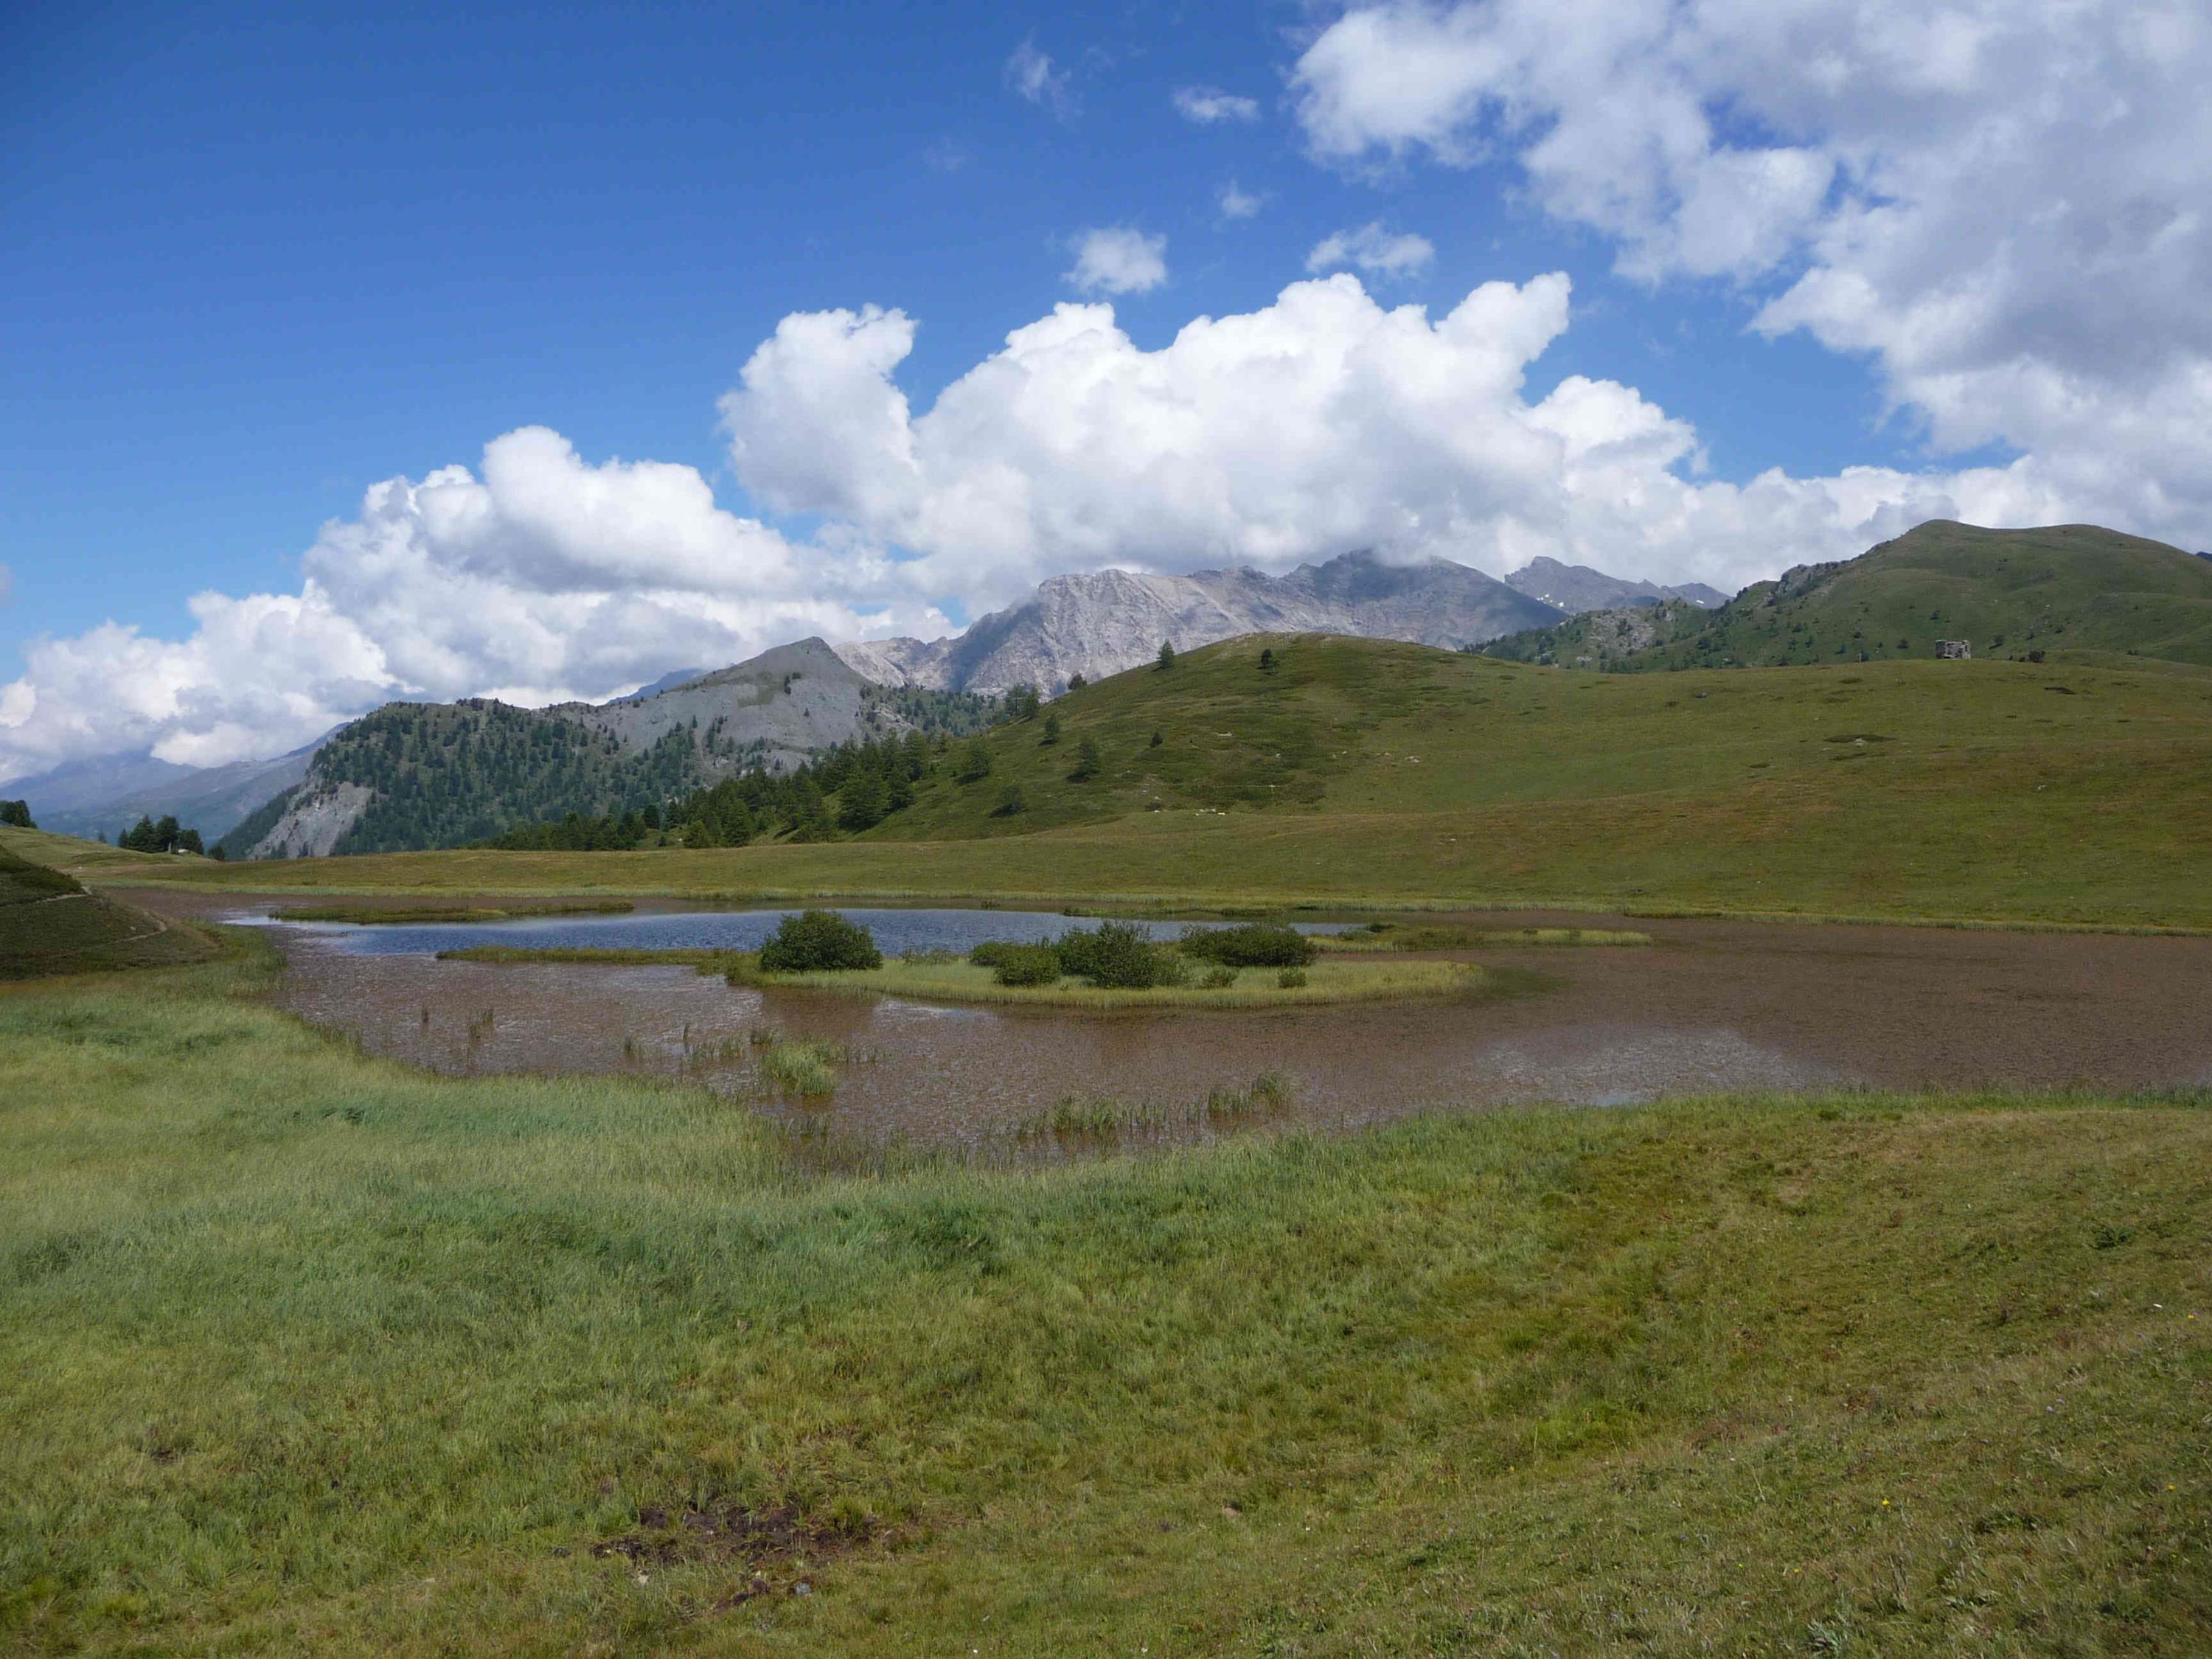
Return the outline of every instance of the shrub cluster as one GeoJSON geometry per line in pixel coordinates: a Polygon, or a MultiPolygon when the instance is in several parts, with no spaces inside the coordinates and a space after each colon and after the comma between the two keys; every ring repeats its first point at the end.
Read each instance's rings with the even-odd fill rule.
{"type": "Polygon", "coordinates": [[[1065,975],[1085,978],[1099,988],[1140,989],[1181,985],[1188,981],[1188,968],[1173,950],[1153,943],[1143,930],[1129,923],[1108,921],[1094,930],[1073,929],[1051,944],[1023,945],[994,940],[977,945],[969,954],[970,962],[992,968],[999,983],[1008,985],[1051,984],[1065,975]]]}
{"type": "Polygon", "coordinates": [[[1054,945],[1064,971],[1088,978],[1103,988],[1143,989],[1184,984],[1188,975],[1184,963],[1171,951],[1153,943],[1144,930],[1131,923],[1107,921],[1093,931],[1071,930],[1054,945]]]}
{"type": "Polygon", "coordinates": [[[1057,951],[1048,944],[1012,947],[995,966],[995,977],[999,984],[1011,986],[1047,986],[1056,984],[1062,976],[1062,968],[1057,951]]]}
{"type": "Polygon", "coordinates": [[[1227,927],[1194,927],[1186,931],[1178,946],[1185,955],[1227,967],[1303,967],[1314,962],[1317,949],[1313,940],[1285,925],[1256,923],[1227,927]]]}
{"type": "Polygon", "coordinates": [[[784,918],[760,951],[760,966],[767,971],[787,973],[872,969],[882,966],[882,957],[868,929],[833,911],[810,910],[784,918]]]}

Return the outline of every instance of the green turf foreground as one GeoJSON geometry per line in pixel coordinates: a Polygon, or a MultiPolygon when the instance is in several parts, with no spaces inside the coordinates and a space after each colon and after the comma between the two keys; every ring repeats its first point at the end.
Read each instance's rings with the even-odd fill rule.
{"type": "Polygon", "coordinates": [[[368,1061],[253,1003],[251,962],[0,993],[0,1646],[12,1651],[882,1654],[2197,1653],[2212,1641],[2212,1119],[2203,1101],[1740,1103],[1440,1118],[1355,1139],[1257,1137],[1210,1152],[1015,1175],[952,1168],[828,1182],[799,1177],[758,1119],[700,1092],[604,1080],[443,1080],[368,1061]]]}

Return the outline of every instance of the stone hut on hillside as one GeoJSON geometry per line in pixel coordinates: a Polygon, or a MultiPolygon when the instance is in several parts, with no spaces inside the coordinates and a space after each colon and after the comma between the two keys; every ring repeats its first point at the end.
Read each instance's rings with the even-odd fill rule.
{"type": "Polygon", "coordinates": [[[1938,641],[1938,656],[1943,659],[1970,659],[1972,656],[1971,641],[1961,640],[1946,640],[1938,641]]]}

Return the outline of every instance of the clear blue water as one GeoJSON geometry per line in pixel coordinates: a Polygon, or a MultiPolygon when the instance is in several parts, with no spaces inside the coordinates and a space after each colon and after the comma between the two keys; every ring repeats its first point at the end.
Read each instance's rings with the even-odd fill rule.
{"type": "MultiPolygon", "coordinates": [[[[785,916],[796,908],[524,918],[499,922],[359,926],[306,923],[319,933],[336,935],[349,953],[373,956],[422,955],[479,945],[504,945],[530,949],[584,947],[631,950],[757,949],[785,916]]],[[[867,927],[881,950],[890,957],[929,950],[964,953],[987,940],[1030,942],[1050,939],[1073,928],[1096,927],[1098,921],[1051,913],[974,909],[840,908],[838,912],[867,927]]],[[[1177,939],[1190,923],[1173,921],[1144,921],[1135,923],[1158,939],[1177,939]]],[[[1334,933],[1353,923],[1300,923],[1302,933],[1334,933]]]]}

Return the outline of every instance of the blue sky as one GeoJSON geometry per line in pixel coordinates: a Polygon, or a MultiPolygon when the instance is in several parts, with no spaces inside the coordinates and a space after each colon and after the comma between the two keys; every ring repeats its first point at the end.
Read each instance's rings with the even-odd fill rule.
{"type": "MultiPolygon", "coordinates": [[[[1480,283],[1571,278],[1571,319],[1528,359],[1516,417],[1572,375],[1626,388],[1685,435],[1654,463],[1675,478],[1745,485],[1771,468],[1809,482],[1870,466],[1906,479],[1883,499],[1969,500],[1992,477],[2027,503],[2162,501],[2187,520],[2199,477],[2071,484],[2020,471],[2051,449],[2032,410],[2008,422],[1945,402],[1960,371],[1818,295],[1785,325],[1766,310],[1814,269],[1905,282],[1864,250],[1831,252],[1847,205],[1939,176],[1909,152],[1805,199],[1765,252],[1731,255],[1690,174],[1650,184],[1635,162],[1539,153],[1545,136],[1597,131],[1657,84],[1711,118],[1697,164],[1863,155],[1852,127],[1880,110],[1757,108],[1679,36],[1630,33],[1595,84],[1524,44],[1515,85],[1420,82],[1447,46],[1515,28],[1510,6],[1154,5],[383,7],[354,20],[245,6],[71,6],[0,23],[0,683],[30,688],[0,705],[19,769],[64,747],[133,746],[224,724],[270,744],[331,709],[186,711],[214,695],[180,680],[169,708],[27,737],[67,692],[37,650],[115,622],[142,642],[193,640],[192,593],[296,595],[325,521],[352,521],[377,482],[479,465],[487,443],[526,426],[558,432],[586,467],[647,459],[696,470],[722,514],[764,520],[803,568],[859,538],[917,572],[894,599],[839,575],[852,616],[959,620],[1039,574],[1088,562],[1212,563],[1297,538],[1297,508],[1178,539],[1068,539],[1000,556],[1001,581],[928,539],[927,507],[871,517],[845,483],[807,489],[736,460],[716,405],[786,317],[880,306],[913,319],[911,349],[894,371],[917,426],[939,393],[1064,300],[1107,301],[1137,354],[1159,352],[1192,319],[1255,313],[1300,280],[1325,238],[1373,223],[1433,250],[1405,270],[1355,272],[1376,306],[1420,305],[1441,318],[1480,283]],[[1077,295],[1073,239],[1103,227],[1160,237],[1166,277],[1148,289],[1077,295]],[[1252,100],[1250,118],[1194,122],[1175,106],[1184,88],[1252,100]],[[1224,216],[1231,183],[1257,210],[1224,216]]],[[[1708,558],[1656,531],[1544,530],[1545,514],[1518,507],[1513,534],[1466,533],[1471,562],[1535,547],[1664,574],[1744,575],[1805,550],[1783,532],[1708,558]]],[[[641,637],[634,659],[527,673],[486,659],[473,690],[649,677],[654,646],[641,637]]],[[[353,684],[450,696],[365,623],[370,640],[353,684]]],[[[1853,537],[1875,520],[1856,505],[1807,537],[1853,537]]],[[[1436,511],[1392,500],[1372,520],[1439,522],[1436,511]]],[[[2194,174],[2170,186],[2181,206],[2202,201],[2194,174]]],[[[1343,551],[1316,523],[1310,553],[1343,551]]],[[[1969,76],[1956,118],[1980,107],[1969,76]]]]}

